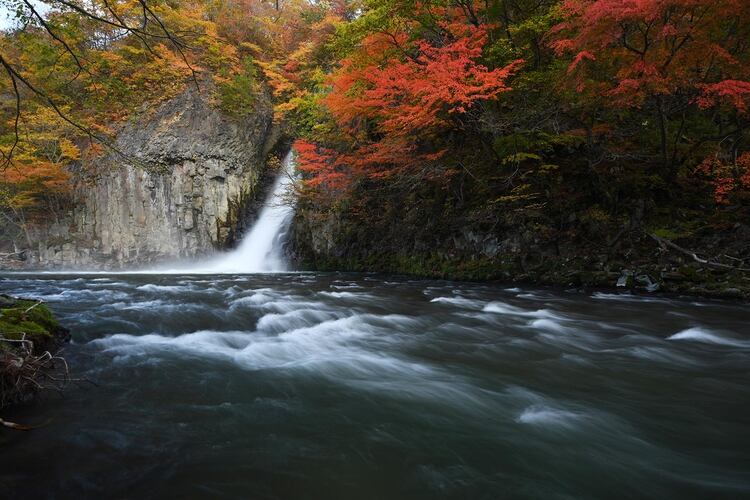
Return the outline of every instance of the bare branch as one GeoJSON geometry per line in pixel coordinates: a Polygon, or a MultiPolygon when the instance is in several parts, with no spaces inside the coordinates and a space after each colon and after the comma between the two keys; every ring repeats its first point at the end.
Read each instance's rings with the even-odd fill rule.
{"type": "Polygon", "coordinates": [[[668,247],[691,257],[695,261],[708,267],[738,271],[743,272],[750,272],[750,268],[738,267],[711,261],[702,258],[692,251],[684,248],[674,243],[670,240],[660,237],[652,233],[646,233],[663,248],[668,247]]]}
{"type": "Polygon", "coordinates": [[[13,154],[20,141],[19,130],[19,125],[21,110],[21,98],[16,79],[12,70],[3,59],[3,66],[11,81],[15,97],[15,108],[14,131],[14,141],[8,153],[1,152],[3,159],[2,165],[0,167],[3,170],[9,166],[12,162],[13,154]]]}

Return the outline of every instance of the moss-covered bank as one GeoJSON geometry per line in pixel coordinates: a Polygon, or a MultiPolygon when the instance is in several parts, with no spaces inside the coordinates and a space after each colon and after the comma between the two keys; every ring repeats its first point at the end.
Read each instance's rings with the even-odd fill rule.
{"type": "Polygon", "coordinates": [[[377,272],[408,275],[417,277],[469,281],[499,281],[503,282],[603,289],[615,289],[647,293],[662,292],[720,298],[750,300],[750,279],[732,272],[706,268],[698,264],[687,263],[680,265],[643,264],[629,269],[620,265],[593,265],[584,258],[550,262],[537,265],[533,269],[523,268],[518,260],[481,257],[470,260],[446,260],[435,254],[417,255],[393,255],[380,254],[361,259],[328,256],[321,258],[303,261],[301,267],[307,270],[332,271],[377,272]]]}
{"type": "Polygon", "coordinates": [[[416,215],[424,201],[398,208],[398,217],[353,217],[341,212],[320,213],[308,207],[298,211],[293,229],[293,253],[298,268],[310,270],[383,272],[444,279],[480,281],[491,280],[570,287],[613,288],[651,293],[660,292],[750,300],[750,257],[750,226],[739,223],[723,228],[712,225],[688,235],[666,233],[652,228],[654,222],[647,221],[618,228],[587,228],[583,223],[572,223],[561,230],[551,231],[539,225],[521,220],[502,222],[488,229],[453,216],[428,217],[416,215]]]}
{"type": "Polygon", "coordinates": [[[41,301],[27,300],[6,295],[0,295],[0,408],[28,400],[50,385],[58,386],[54,373],[64,364],[57,354],[63,343],[68,341],[70,337],[69,330],[61,326],[50,310],[41,301]]]}

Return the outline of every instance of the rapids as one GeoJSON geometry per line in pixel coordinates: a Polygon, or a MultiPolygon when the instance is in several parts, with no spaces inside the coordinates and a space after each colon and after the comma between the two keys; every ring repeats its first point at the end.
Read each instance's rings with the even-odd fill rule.
{"type": "Polygon", "coordinates": [[[73,344],[65,349],[73,376],[93,382],[72,382],[63,396],[49,395],[38,403],[2,414],[4,419],[43,426],[29,433],[0,431],[0,496],[4,498],[405,498],[738,498],[750,495],[750,311],[746,305],[717,301],[504,287],[499,285],[410,280],[390,276],[311,273],[279,273],[251,275],[1,275],[0,291],[45,300],[73,333],[73,344]]]}

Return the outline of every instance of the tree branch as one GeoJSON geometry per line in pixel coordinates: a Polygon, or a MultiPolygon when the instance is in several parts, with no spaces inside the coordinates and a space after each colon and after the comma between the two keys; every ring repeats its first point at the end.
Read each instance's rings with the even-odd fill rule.
{"type": "Polygon", "coordinates": [[[660,237],[652,233],[646,233],[663,248],[670,248],[689,256],[695,261],[708,267],[745,272],[750,272],[750,268],[746,268],[731,266],[731,265],[714,262],[701,258],[694,252],[684,248],[674,243],[670,240],[660,237]]]}
{"type": "MultiPolygon", "coordinates": [[[[83,133],[92,140],[101,144],[122,157],[127,159],[129,156],[121,151],[105,138],[96,134],[88,128],[78,123],[67,116],[60,108],[56,101],[44,92],[39,89],[17,71],[6,61],[4,57],[0,53],[0,63],[10,76],[17,91],[17,86],[16,81],[20,82],[34,94],[47,103],[61,119],[83,133]]],[[[15,95],[20,96],[18,93],[15,95]]]]}

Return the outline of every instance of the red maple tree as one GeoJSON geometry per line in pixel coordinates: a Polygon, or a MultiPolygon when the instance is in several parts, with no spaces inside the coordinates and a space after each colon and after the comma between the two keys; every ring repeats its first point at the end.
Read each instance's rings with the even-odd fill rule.
{"type": "Polygon", "coordinates": [[[431,164],[445,155],[446,149],[437,145],[436,137],[452,129],[460,129],[468,112],[480,102],[494,99],[510,89],[506,81],[523,65],[520,59],[500,68],[490,68],[482,64],[482,52],[487,40],[488,27],[470,23],[461,10],[445,9],[446,20],[438,24],[438,35],[427,39],[411,35],[418,30],[415,22],[393,33],[374,33],[364,39],[359,50],[343,61],[340,68],[329,80],[333,91],[323,100],[344,136],[346,147],[325,151],[306,142],[297,142],[303,171],[318,175],[311,184],[334,183],[359,176],[383,177],[431,164]]]}

